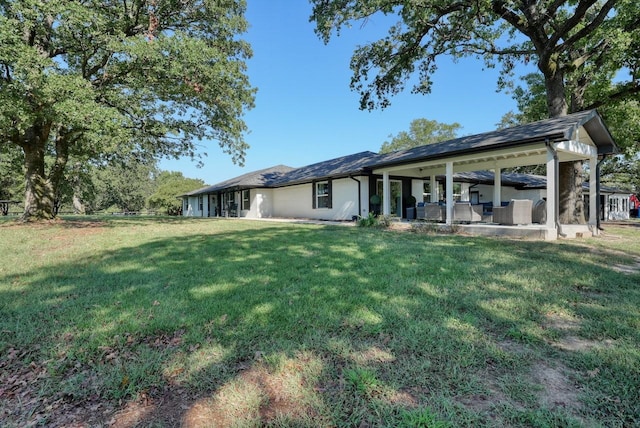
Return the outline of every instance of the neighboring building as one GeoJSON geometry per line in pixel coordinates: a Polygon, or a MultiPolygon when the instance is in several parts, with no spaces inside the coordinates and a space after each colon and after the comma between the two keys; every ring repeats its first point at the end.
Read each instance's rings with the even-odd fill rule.
{"type": "MultiPolygon", "coordinates": [[[[617,147],[598,113],[592,110],[501,130],[385,154],[362,152],[295,169],[282,165],[250,173],[183,195],[183,212],[185,216],[222,216],[256,218],[299,218],[329,220],[351,220],[358,216],[364,216],[373,211],[405,218],[410,202],[440,202],[447,206],[446,224],[453,221],[453,201],[458,200],[470,201],[474,204],[502,205],[511,199],[530,199],[534,202],[548,198],[546,227],[552,236],[558,228],[556,196],[558,192],[556,177],[559,162],[583,160],[594,166],[601,156],[617,152],[617,147]],[[502,173],[502,168],[546,164],[547,176],[502,173]],[[370,205],[372,195],[379,195],[380,205],[370,205]]],[[[601,188],[601,212],[605,219],[620,218],[629,210],[628,196],[611,189],[601,188]]],[[[585,187],[587,212],[595,212],[598,204],[595,189],[587,183],[585,187]]],[[[595,168],[590,168],[589,183],[597,182],[595,168]]],[[[592,227],[596,225],[596,216],[590,216],[589,222],[592,227]]]]}

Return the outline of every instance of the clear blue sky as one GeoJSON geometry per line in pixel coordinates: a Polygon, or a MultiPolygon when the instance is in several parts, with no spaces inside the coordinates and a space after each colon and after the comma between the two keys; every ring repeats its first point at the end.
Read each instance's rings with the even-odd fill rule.
{"type": "Polygon", "coordinates": [[[188,178],[199,178],[209,185],[249,172],[281,164],[296,167],[366,150],[377,152],[388,136],[408,129],[412,120],[422,118],[447,123],[459,122],[462,126],[462,135],[491,131],[507,111],[516,109],[510,94],[496,92],[497,70],[485,70],[481,61],[470,59],[458,62],[439,61],[439,70],[433,78],[434,86],[430,95],[411,95],[409,89],[392,99],[392,105],[386,109],[371,112],[359,110],[359,96],[348,87],[352,73],[348,65],[356,45],[376,40],[386,33],[390,21],[381,18],[371,18],[363,28],[358,25],[344,30],[326,46],[314,32],[314,24],[309,21],[311,6],[306,0],[248,0],[247,19],[251,28],[244,37],[251,45],[255,56],[248,62],[248,73],[252,86],[258,89],[254,108],[244,116],[250,132],[245,136],[249,146],[244,167],[234,166],[229,156],[223,153],[216,142],[210,142],[202,151],[209,153],[203,159],[204,167],[197,168],[196,163],[186,159],[160,162],[160,169],[181,172],[188,178]]]}

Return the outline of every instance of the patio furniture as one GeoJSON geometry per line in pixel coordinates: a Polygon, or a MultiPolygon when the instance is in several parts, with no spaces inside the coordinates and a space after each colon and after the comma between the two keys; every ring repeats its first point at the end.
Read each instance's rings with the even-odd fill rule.
{"type": "Polygon", "coordinates": [[[454,221],[467,222],[477,222],[482,220],[482,205],[473,205],[469,202],[456,202],[454,206],[454,221]]]}
{"type": "Polygon", "coordinates": [[[532,220],[532,201],[527,199],[522,200],[512,199],[506,207],[493,207],[493,221],[499,224],[508,225],[531,224],[532,220]]]}
{"type": "Polygon", "coordinates": [[[436,203],[429,203],[422,206],[417,206],[417,218],[426,220],[431,221],[444,221],[446,216],[445,207],[440,205],[436,203]]]}
{"type": "Polygon", "coordinates": [[[542,224],[546,223],[547,218],[547,214],[546,201],[542,199],[538,201],[533,205],[532,214],[532,222],[542,224]]]}

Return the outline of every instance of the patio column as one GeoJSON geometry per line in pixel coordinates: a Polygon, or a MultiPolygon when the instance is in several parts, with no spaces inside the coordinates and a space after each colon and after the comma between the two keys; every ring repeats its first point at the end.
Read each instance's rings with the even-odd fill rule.
{"type": "Polygon", "coordinates": [[[493,200],[493,207],[501,207],[501,168],[497,167],[494,170],[494,177],[493,200]]]}
{"type": "Polygon", "coordinates": [[[390,197],[391,199],[390,191],[390,187],[389,174],[386,170],[383,173],[383,215],[388,216],[390,215],[390,197]]]}
{"type": "Polygon", "coordinates": [[[546,164],[547,184],[547,216],[546,225],[547,229],[555,229],[556,227],[555,223],[557,215],[557,198],[558,190],[557,175],[558,163],[556,157],[555,150],[551,147],[547,147],[547,160],[546,164]]]}
{"type": "Polygon", "coordinates": [[[453,214],[454,210],[453,203],[453,162],[447,162],[446,165],[446,224],[451,226],[453,219],[453,214]]]}
{"type": "Polygon", "coordinates": [[[589,161],[589,207],[589,216],[588,223],[591,227],[593,236],[597,236],[599,232],[597,225],[598,212],[597,211],[597,199],[598,195],[596,191],[597,175],[597,157],[591,157],[589,161]]]}
{"type": "Polygon", "coordinates": [[[438,189],[437,176],[434,174],[430,176],[430,190],[431,198],[430,202],[433,203],[437,203],[439,200],[438,189]]]}

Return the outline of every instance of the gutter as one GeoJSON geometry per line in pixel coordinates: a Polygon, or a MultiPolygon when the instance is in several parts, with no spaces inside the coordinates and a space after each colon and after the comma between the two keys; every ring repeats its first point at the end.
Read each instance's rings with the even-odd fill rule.
{"type": "MultiPolygon", "coordinates": [[[[555,165],[554,172],[554,179],[555,185],[559,188],[559,178],[558,157],[557,152],[549,139],[545,139],[545,144],[548,150],[552,152],[555,165]]],[[[554,220],[558,235],[564,238],[567,236],[565,232],[563,234],[561,225],[559,221],[559,203],[560,205],[559,196],[559,191],[554,192],[555,196],[555,202],[554,200],[555,208],[555,216],[554,220]]]]}
{"type": "Polygon", "coordinates": [[[348,177],[350,178],[358,183],[358,216],[361,217],[362,212],[361,193],[361,181],[351,176],[348,177]]]}

